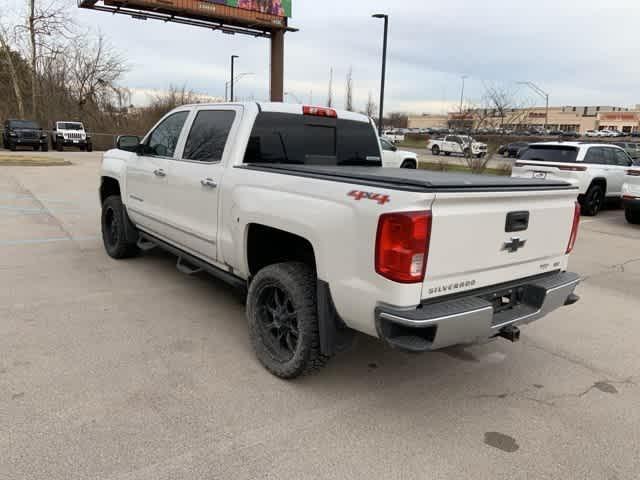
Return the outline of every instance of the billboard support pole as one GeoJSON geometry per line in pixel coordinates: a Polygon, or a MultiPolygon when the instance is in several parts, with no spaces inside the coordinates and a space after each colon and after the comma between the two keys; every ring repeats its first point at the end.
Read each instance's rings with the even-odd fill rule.
{"type": "Polygon", "coordinates": [[[271,33],[271,62],[270,85],[270,98],[272,102],[284,102],[284,30],[273,30],[271,33]]]}

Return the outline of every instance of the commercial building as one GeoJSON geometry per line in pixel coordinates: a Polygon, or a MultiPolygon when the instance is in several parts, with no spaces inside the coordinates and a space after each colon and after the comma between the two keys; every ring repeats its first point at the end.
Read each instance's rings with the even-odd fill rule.
{"type": "Polygon", "coordinates": [[[408,124],[409,128],[436,128],[440,127],[461,128],[499,128],[523,130],[542,128],[546,125],[547,129],[584,133],[589,130],[598,130],[607,129],[630,133],[640,131],[640,108],[631,109],[623,107],[609,106],[564,106],[560,107],[549,107],[548,112],[545,107],[522,108],[506,109],[502,111],[494,109],[477,109],[467,112],[451,112],[446,115],[429,115],[409,116],[408,124]]]}

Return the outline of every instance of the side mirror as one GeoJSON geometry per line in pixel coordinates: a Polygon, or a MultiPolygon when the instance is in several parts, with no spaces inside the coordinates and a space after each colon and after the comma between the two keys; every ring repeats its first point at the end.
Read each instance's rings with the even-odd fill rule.
{"type": "Polygon", "coordinates": [[[392,151],[395,152],[398,150],[397,146],[393,145],[392,147],[392,151]]]}
{"type": "Polygon", "coordinates": [[[140,138],[137,136],[128,136],[124,135],[118,137],[116,143],[116,148],[121,150],[133,152],[138,152],[140,144],[140,138]]]}

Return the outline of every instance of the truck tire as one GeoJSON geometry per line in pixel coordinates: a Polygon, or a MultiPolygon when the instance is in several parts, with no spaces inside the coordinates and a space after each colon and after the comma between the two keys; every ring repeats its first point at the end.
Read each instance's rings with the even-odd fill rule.
{"type": "Polygon", "coordinates": [[[412,159],[407,159],[405,160],[404,160],[401,166],[401,168],[408,169],[416,169],[417,167],[416,161],[412,159]]]}
{"type": "Polygon", "coordinates": [[[92,143],[89,143],[86,148],[87,152],[92,152],[93,150],[93,148],[92,143]]]}
{"type": "Polygon", "coordinates": [[[46,143],[41,146],[41,150],[44,152],[48,152],[49,148],[48,143],[46,143]]]}
{"type": "Polygon", "coordinates": [[[120,196],[114,195],[106,198],[102,205],[102,213],[101,217],[102,233],[103,242],[105,249],[109,256],[115,259],[123,259],[135,256],[138,252],[137,242],[128,241],[126,237],[126,225],[127,219],[125,209],[120,196]]]}
{"type": "Polygon", "coordinates": [[[595,216],[599,213],[604,203],[605,196],[603,188],[599,185],[596,184],[591,186],[581,200],[582,213],[586,216],[595,216]]]}
{"type": "Polygon", "coordinates": [[[625,207],[625,217],[628,223],[638,225],[636,224],[640,224],[640,210],[627,207],[626,209],[625,207]]]}
{"type": "Polygon", "coordinates": [[[329,358],[321,353],[316,298],[317,279],[313,269],[306,264],[295,262],[288,262],[268,266],[259,271],[251,283],[247,297],[247,317],[251,342],[257,358],[268,371],[281,379],[291,379],[317,371],[326,364],[329,358]]]}
{"type": "Polygon", "coordinates": [[[463,151],[463,156],[466,158],[470,156],[470,150],[467,148],[466,147],[463,151]]]}
{"type": "Polygon", "coordinates": [[[17,147],[15,143],[10,142],[9,145],[9,149],[10,151],[14,151],[14,153],[17,149],[17,147]]]}
{"type": "Polygon", "coordinates": [[[438,156],[440,153],[440,149],[438,145],[434,145],[432,148],[432,153],[434,156],[438,156]]]}

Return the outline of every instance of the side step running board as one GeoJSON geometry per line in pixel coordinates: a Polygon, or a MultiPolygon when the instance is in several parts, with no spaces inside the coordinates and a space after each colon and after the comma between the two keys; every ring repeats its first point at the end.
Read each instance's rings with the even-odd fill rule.
{"type": "Polygon", "coordinates": [[[186,275],[193,275],[199,273],[203,271],[203,268],[194,268],[187,264],[185,262],[182,256],[179,256],[177,260],[176,267],[177,270],[182,273],[186,275]]]}
{"type": "Polygon", "coordinates": [[[150,251],[157,247],[157,244],[151,241],[147,238],[141,236],[137,242],[137,246],[141,251],[146,252],[150,251]]]}

